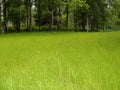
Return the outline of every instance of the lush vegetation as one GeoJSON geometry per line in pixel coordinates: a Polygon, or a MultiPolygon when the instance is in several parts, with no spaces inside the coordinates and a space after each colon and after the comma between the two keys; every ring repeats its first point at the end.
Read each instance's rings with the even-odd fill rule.
{"type": "Polygon", "coordinates": [[[97,31],[109,29],[113,29],[115,25],[119,26],[120,24],[120,1],[118,0],[0,0],[0,14],[1,12],[0,19],[0,24],[1,30],[0,30],[2,33],[14,31],[20,32],[21,31],[35,31],[33,30],[42,31],[59,31],[64,30],[64,31],[68,30],[75,31],[97,31]]]}
{"type": "Polygon", "coordinates": [[[0,35],[0,90],[119,90],[120,88],[120,69],[119,71],[120,65],[120,31],[115,31],[117,32],[110,32],[88,33],[62,32],[53,32],[45,33],[47,32],[36,33],[38,32],[30,33],[17,33],[10,34],[0,35]]]}
{"type": "Polygon", "coordinates": [[[120,0],[0,0],[0,90],[120,90],[120,71],[119,69],[120,65],[120,33],[120,19],[120,0]],[[109,31],[110,32],[104,32],[109,31]]]}

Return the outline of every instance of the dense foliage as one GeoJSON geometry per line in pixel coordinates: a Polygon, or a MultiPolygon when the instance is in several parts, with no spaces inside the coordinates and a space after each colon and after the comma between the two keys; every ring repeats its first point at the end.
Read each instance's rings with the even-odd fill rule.
{"type": "Polygon", "coordinates": [[[0,15],[1,28],[1,32],[9,32],[14,30],[18,32],[21,31],[30,31],[37,30],[41,31],[44,30],[49,31],[58,30],[56,31],[63,30],[68,30],[81,31],[79,30],[86,31],[95,31],[104,30],[108,28],[110,29],[115,25],[119,25],[120,23],[120,4],[119,0],[1,0],[0,5],[0,9],[1,17],[0,15]]]}

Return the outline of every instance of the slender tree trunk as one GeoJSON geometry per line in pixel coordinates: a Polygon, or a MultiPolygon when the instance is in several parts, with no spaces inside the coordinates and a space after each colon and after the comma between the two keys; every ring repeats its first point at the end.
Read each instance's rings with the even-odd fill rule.
{"type": "Polygon", "coordinates": [[[39,18],[39,31],[41,31],[41,27],[40,29],[41,25],[40,20],[39,18]]]}
{"type": "Polygon", "coordinates": [[[99,26],[97,22],[96,29],[97,33],[99,30],[99,26]]]}
{"type": "Polygon", "coordinates": [[[28,24],[28,28],[31,33],[32,29],[32,4],[31,0],[29,0],[29,4],[28,8],[29,12],[28,13],[28,20],[29,20],[28,24]]]}
{"type": "Polygon", "coordinates": [[[60,27],[60,18],[58,14],[57,19],[57,31],[59,31],[60,27]]]}
{"type": "Polygon", "coordinates": [[[94,26],[92,22],[91,25],[91,31],[94,31],[94,26]]]}
{"type": "Polygon", "coordinates": [[[29,29],[29,12],[30,0],[25,0],[24,6],[25,4],[25,9],[27,10],[26,15],[26,30],[28,33],[29,29]]]}
{"type": "Polygon", "coordinates": [[[85,23],[83,21],[82,26],[82,30],[85,31],[85,23]]]}
{"type": "Polygon", "coordinates": [[[38,21],[39,19],[39,31],[41,31],[40,27],[41,27],[40,15],[39,15],[38,19],[39,17],[38,21]]]}
{"type": "Polygon", "coordinates": [[[61,30],[60,29],[61,19],[61,8],[58,8],[58,12],[57,19],[57,31],[61,30]]]}
{"type": "Polygon", "coordinates": [[[89,18],[87,14],[87,26],[86,27],[88,33],[89,31],[89,18]]]}
{"type": "MultiPolygon", "coordinates": [[[[27,12],[26,23],[26,30],[28,33],[29,29],[29,14],[27,12]]],[[[27,8],[27,10],[28,10],[28,9],[27,8]]]]}
{"type": "Polygon", "coordinates": [[[38,20],[39,26],[39,32],[41,29],[40,30],[41,25],[41,16],[40,18],[41,14],[40,16],[41,11],[41,7],[40,9],[41,4],[41,0],[39,0],[38,3],[38,18],[39,22],[38,20]]]}
{"type": "Polygon", "coordinates": [[[86,29],[87,17],[86,12],[82,12],[81,15],[82,13],[82,30],[85,31],[86,31],[86,29]]]}
{"type": "Polygon", "coordinates": [[[4,22],[3,24],[4,20],[4,12],[3,14],[4,7],[3,0],[1,0],[1,33],[4,33],[5,32],[4,27],[4,22]]]}
{"type": "Polygon", "coordinates": [[[29,18],[29,30],[32,31],[32,16],[31,5],[30,5],[29,9],[30,7],[29,18]]]}
{"type": "Polygon", "coordinates": [[[105,24],[103,24],[103,31],[105,31],[105,24]]]}
{"type": "Polygon", "coordinates": [[[20,25],[21,25],[20,21],[17,21],[16,24],[16,28],[17,32],[20,32],[20,25]]]}
{"type": "Polygon", "coordinates": [[[1,27],[1,32],[3,33],[7,32],[7,28],[6,19],[6,1],[5,0],[1,0],[1,24],[2,22],[1,27]]]}
{"type": "Polygon", "coordinates": [[[49,27],[49,31],[52,31],[53,21],[53,11],[52,4],[52,0],[49,0],[49,11],[50,19],[49,23],[50,21],[49,27]]]}
{"type": "Polygon", "coordinates": [[[50,31],[52,31],[53,25],[53,16],[54,18],[53,14],[53,10],[51,11],[50,20],[50,31]]]}
{"type": "Polygon", "coordinates": [[[2,1],[0,0],[0,27],[1,33],[3,29],[2,26],[2,20],[3,22],[2,17],[3,13],[2,12],[2,1]]]}
{"type": "Polygon", "coordinates": [[[68,26],[69,14],[69,7],[67,3],[66,8],[66,28],[68,31],[68,26]]]}
{"type": "Polygon", "coordinates": [[[74,31],[77,31],[77,26],[76,23],[77,25],[76,21],[77,23],[76,16],[76,9],[74,9],[74,31]]]}
{"type": "Polygon", "coordinates": [[[58,16],[57,23],[57,31],[61,30],[60,29],[61,20],[61,16],[58,16]]]}

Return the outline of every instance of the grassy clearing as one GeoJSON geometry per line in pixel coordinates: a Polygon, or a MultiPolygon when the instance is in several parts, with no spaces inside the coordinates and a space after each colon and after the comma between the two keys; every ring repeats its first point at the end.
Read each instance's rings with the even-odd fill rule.
{"type": "Polygon", "coordinates": [[[0,38],[0,90],[120,90],[120,69],[119,71],[120,65],[120,33],[119,31],[117,32],[86,33],[62,32],[57,33],[53,32],[49,33],[27,33],[15,34],[1,35],[0,38]]]}

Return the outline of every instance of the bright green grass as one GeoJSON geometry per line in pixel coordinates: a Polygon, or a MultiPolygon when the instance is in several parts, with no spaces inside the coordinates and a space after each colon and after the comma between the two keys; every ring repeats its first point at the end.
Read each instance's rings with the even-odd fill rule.
{"type": "Polygon", "coordinates": [[[64,32],[38,33],[28,33],[12,34],[0,35],[0,90],[120,90],[120,32],[118,31],[116,32],[108,32],[90,33],[86,33],[64,32]]]}

